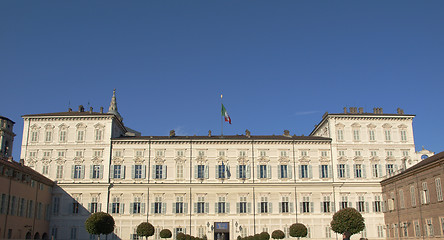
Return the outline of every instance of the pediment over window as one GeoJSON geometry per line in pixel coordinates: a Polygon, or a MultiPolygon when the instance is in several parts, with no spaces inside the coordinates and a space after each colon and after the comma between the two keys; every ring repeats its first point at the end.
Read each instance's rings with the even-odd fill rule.
{"type": "Polygon", "coordinates": [[[63,123],[59,125],[58,128],[63,129],[69,128],[69,126],[63,123]]]}
{"type": "Polygon", "coordinates": [[[184,164],[186,162],[186,158],[179,156],[174,159],[175,160],[177,164],[184,164]]]}
{"type": "Polygon", "coordinates": [[[104,124],[98,123],[93,126],[96,128],[103,128],[106,126],[102,125],[104,124]]]}
{"type": "Polygon", "coordinates": [[[390,124],[386,123],[381,126],[384,128],[390,128],[393,126],[390,124]]]}
{"type": "Polygon", "coordinates": [[[92,159],[92,163],[96,165],[98,165],[102,164],[103,160],[99,158],[95,157],[92,159]]]}
{"type": "Polygon", "coordinates": [[[398,126],[398,128],[403,129],[403,128],[407,128],[408,127],[404,124],[402,124],[398,126]]]}
{"type": "Polygon", "coordinates": [[[340,162],[344,162],[348,161],[348,158],[344,156],[342,156],[338,158],[339,163],[340,162]]]}
{"type": "Polygon", "coordinates": [[[116,158],[112,159],[112,164],[115,165],[122,165],[124,162],[125,161],[121,158],[116,158]]]}
{"type": "Polygon", "coordinates": [[[366,126],[369,128],[377,128],[375,127],[377,126],[372,123],[371,123],[366,126]]]}
{"type": "Polygon", "coordinates": [[[280,163],[288,163],[290,160],[288,156],[280,156],[278,160],[280,163]]]}
{"type": "Polygon", "coordinates": [[[46,124],[45,127],[45,129],[53,129],[54,127],[54,126],[50,124],[46,124]]]}
{"type": "Polygon", "coordinates": [[[30,128],[34,130],[40,129],[40,128],[37,124],[33,124],[30,128]]]}
{"type": "Polygon", "coordinates": [[[335,126],[338,128],[342,128],[346,126],[345,125],[341,123],[337,123],[335,126]]]}
{"type": "Polygon", "coordinates": [[[78,128],[86,128],[87,126],[83,123],[79,123],[75,126],[78,128]]]}
{"type": "Polygon", "coordinates": [[[362,126],[358,123],[354,123],[350,126],[357,128],[361,127],[362,126]]]}

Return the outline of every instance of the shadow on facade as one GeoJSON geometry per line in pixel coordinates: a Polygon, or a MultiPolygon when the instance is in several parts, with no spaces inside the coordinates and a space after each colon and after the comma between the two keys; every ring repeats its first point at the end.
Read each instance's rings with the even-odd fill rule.
{"type": "MultiPolygon", "coordinates": [[[[87,232],[84,224],[86,220],[91,214],[91,212],[106,212],[107,208],[100,203],[85,203],[82,199],[81,189],[79,190],[79,194],[70,195],[59,186],[54,186],[53,191],[53,200],[51,212],[49,235],[49,240],[70,240],[74,239],[95,240],[99,239],[97,235],[93,236],[87,232]],[[82,201],[84,205],[81,204],[82,201]]],[[[114,232],[107,235],[100,235],[100,240],[122,240],[114,232]]]]}

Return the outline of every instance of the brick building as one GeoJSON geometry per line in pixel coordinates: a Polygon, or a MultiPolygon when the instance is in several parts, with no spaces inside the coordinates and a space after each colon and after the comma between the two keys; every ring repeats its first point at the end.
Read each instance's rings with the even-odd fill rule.
{"type": "Polygon", "coordinates": [[[386,179],[381,182],[384,203],[383,208],[385,220],[385,228],[387,239],[429,239],[444,238],[444,205],[442,189],[442,180],[444,177],[444,151],[418,163],[405,171],[386,179]]]}

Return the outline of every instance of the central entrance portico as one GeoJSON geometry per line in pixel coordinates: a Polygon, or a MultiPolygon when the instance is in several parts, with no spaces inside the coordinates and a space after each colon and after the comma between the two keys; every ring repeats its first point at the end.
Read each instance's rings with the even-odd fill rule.
{"type": "Polygon", "coordinates": [[[215,222],[214,224],[215,228],[214,233],[214,240],[228,240],[230,239],[229,234],[229,222],[215,222]]]}

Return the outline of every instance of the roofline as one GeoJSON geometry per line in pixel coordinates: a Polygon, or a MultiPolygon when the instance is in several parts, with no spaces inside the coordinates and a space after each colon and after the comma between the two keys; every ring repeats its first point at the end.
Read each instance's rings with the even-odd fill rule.
{"type": "Polygon", "coordinates": [[[363,113],[352,114],[348,113],[331,113],[326,112],[323,116],[321,120],[310,133],[309,136],[312,136],[313,133],[318,130],[318,129],[328,117],[376,117],[374,118],[381,117],[398,117],[396,118],[410,117],[412,118],[416,116],[417,115],[411,114],[383,114],[363,113]]]}
{"type": "Polygon", "coordinates": [[[3,116],[0,116],[1,119],[7,120],[13,123],[14,125],[15,123],[15,122],[8,118],[3,116]]]}
{"type": "Polygon", "coordinates": [[[273,136],[271,135],[255,136],[247,137],[244,135],[231,135],[222,137],[218,136],[214,136],[210,137],[206,136],[174,136],[176,137],[160,136],[127,136],[112,138],[111,141],[129,141],[133,142],[140,141],[172,141],[170,140],[179,141],[239,141],[290,141],[288,142],[297,141],[312,141],[327,142],[331,142],[332,140],[331,138],[306,136],[294,136],[282,138],[285,136],[275,136],[277,138],[272,138],[273,136]]]}

